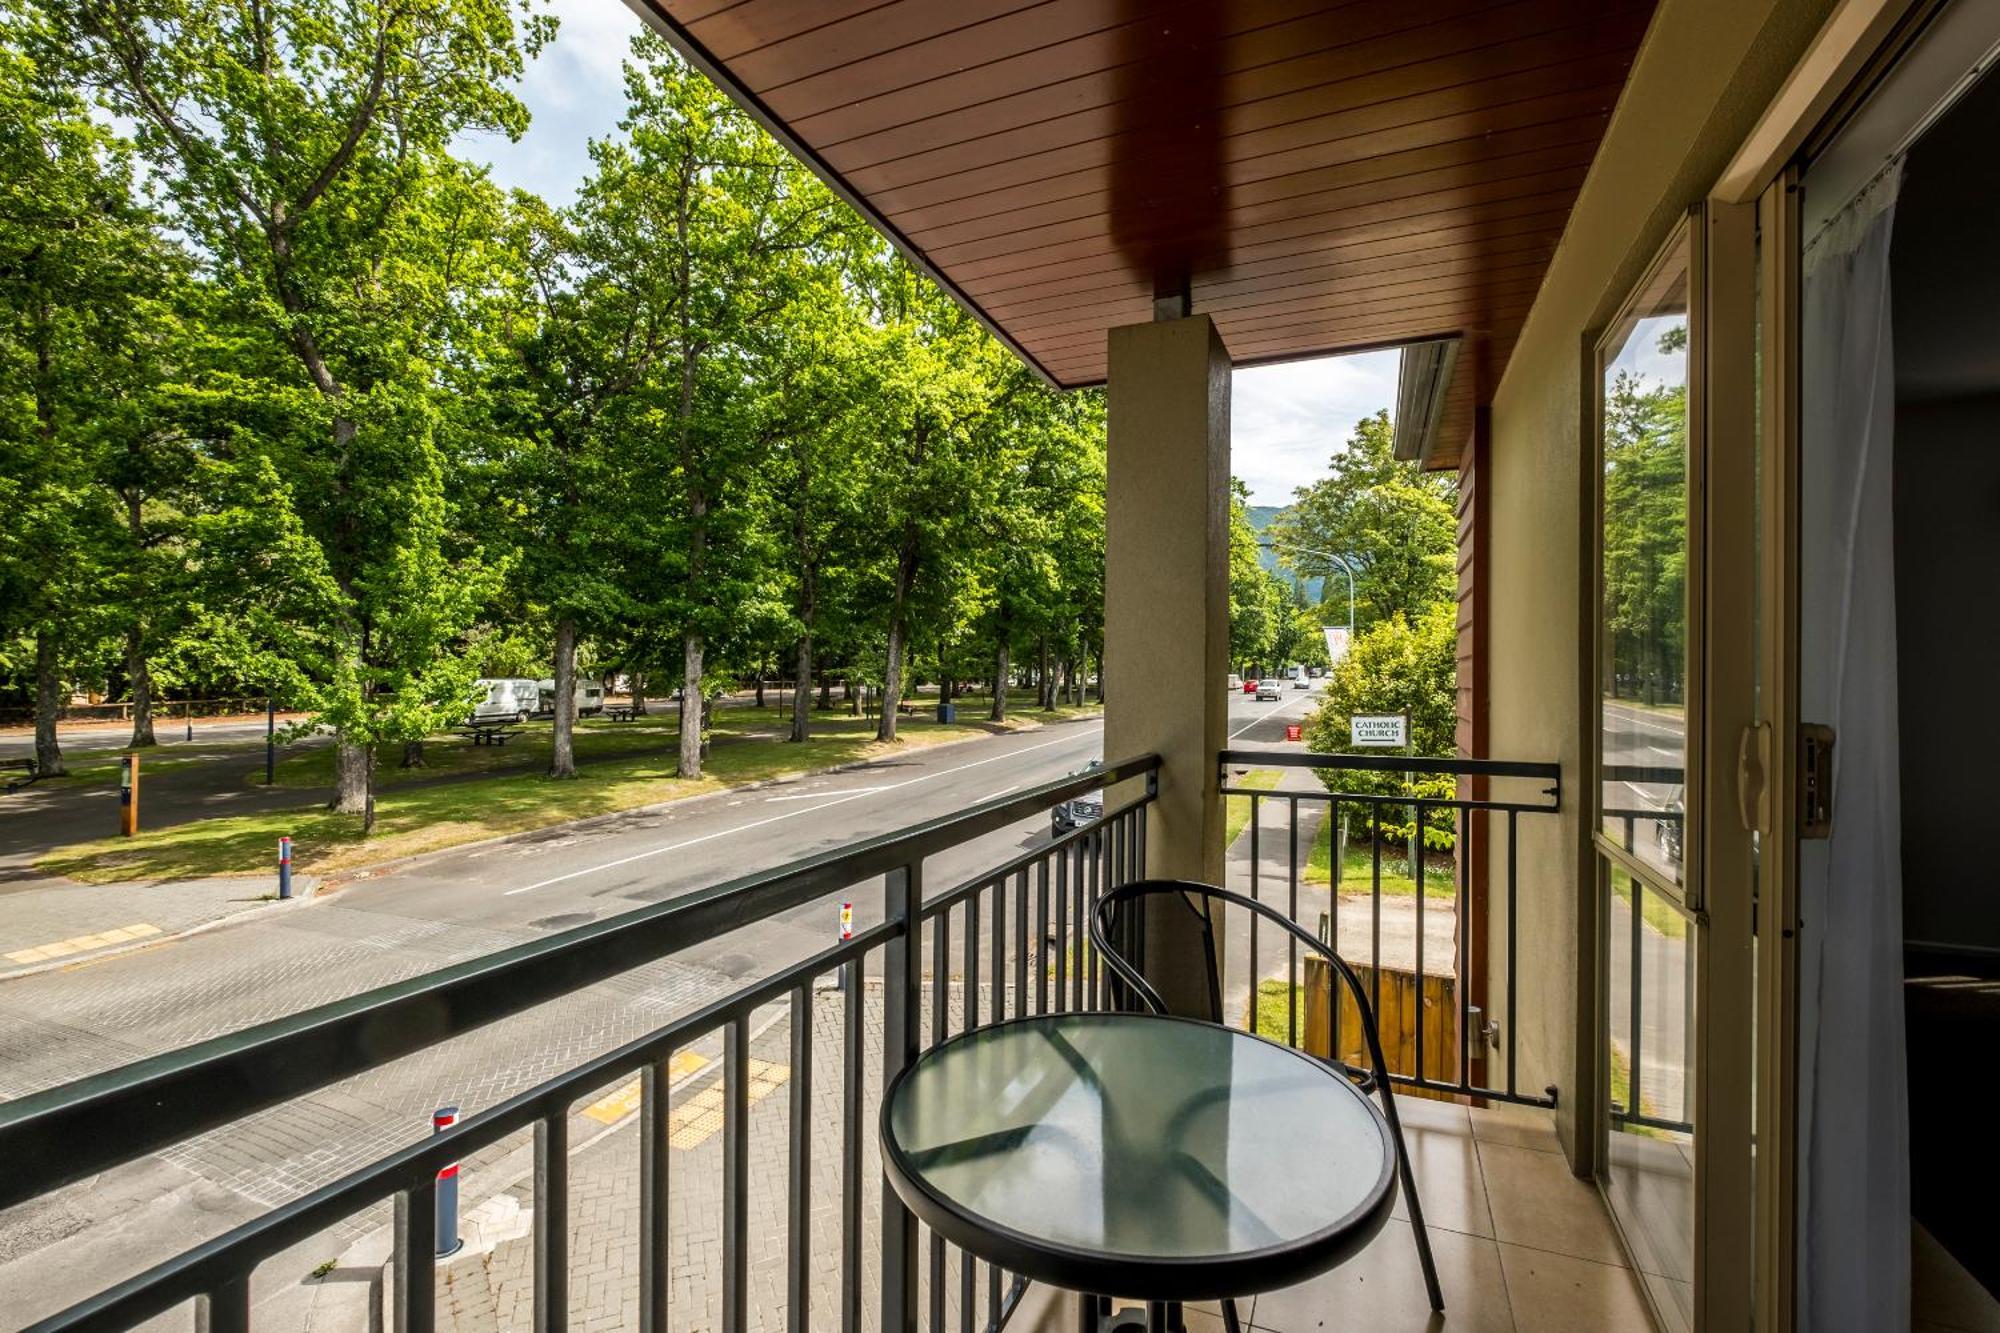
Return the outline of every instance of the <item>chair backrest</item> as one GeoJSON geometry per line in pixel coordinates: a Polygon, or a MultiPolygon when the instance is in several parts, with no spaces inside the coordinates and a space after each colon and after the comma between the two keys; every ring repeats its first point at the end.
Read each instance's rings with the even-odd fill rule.
{"type": "MultiPolygon", "coordinates": [[[[1144,1008],[1156,1013],[1174,1012],[1146,972],[1144,954],[1145,914],[1157,907],[1189,914],[1202,932],[1209,1012],[1176,1014],[1218,1023],[1223,1021],[1215,916],[1219,905],[1237,906],[1267,921],[1296,940],[1300,947],[1325,959],[1352,996],[1372,1070],[1368,1083],[1381,1086],[1392,1124],[1396,1117],[1387,1091],[1390,1073],[1381,1047],[1373,1009],[1359,977],[1334,949],[1264,902],[1212,885],[1194,881],[1142,880],[1121,886],[1102,895],[1090,920],[1090,936],[1115,981],[1110,990],[1117,1008],[1144,1008]]],[[[1340,982],[1329,989],[1329,1003],[1336,1003],[1340,982]]],[[[1328,1061],[1344,1070],[1349,1068],[1334,1055],[1328,1061]]],[[[1336,1020],[1329,1032],[1340,1031],[1336,1020]]],[[[1180,994],[1184,987],[1169,987],[1180,994]]]]}
{"type": "Polygon", "coordinates": [[[1109,1003],[1112,1008],[1129,1011],[1144,1009],[1214,1023],[1223,1022],[1219,956],[1208,894],[1212,886],[1193,881],[1147,880],[1125,886],[1102,897],[1089,925],[1093,941],[1108,961],[1109,1003]],[[1194,1005],[1170,1003],[1164,996],[1187,997],[1190,988],[1176,984],[1159,985],[1165,979],[1149,968],[1145,944],[1147,913],[1163,911],[1184,917],[1201,935],[1204,977],[1194,1005]]]}

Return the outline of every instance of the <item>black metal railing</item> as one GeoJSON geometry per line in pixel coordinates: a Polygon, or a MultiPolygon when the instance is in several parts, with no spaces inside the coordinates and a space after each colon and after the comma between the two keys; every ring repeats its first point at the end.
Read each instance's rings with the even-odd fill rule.
{"type": "MultiPolygon", "coordinates": [[[[1482,1099],[1551,1106],[1557,1089],[1523,1090],[1518,1075],[1517,928],[1520,887],[1519,822],[1524,817],[1553,816],[1561,807],[1560,767],[1556,763],[1244,749],[1221,751],[1224,800],[1248,800],[1248,818],[1229,863],[1249,896],[1262,902],[1281,891],[1288,916],[1334,945],[1346,961],[1369,971],[1372,1007],[1383,1022],[1383,977],[1392,973],[1411,999],[1407,1044],[1385,1037],[1397,1086],[1482,1099]],[[1410,885],[1408,962],[1384,957],[1385,856],[1401,857],[1410,885]],[[1440,898],[1449,895],[1455,938],[1447,959],[1426,948],[1427,917],[1447,905],[1426,905],[1441,862],[1440,898]],[[1256,769],[1312,770],[1321,780],[1313,787],[1271,788],[1247,785],[1240,776],[1256,769]],[[1263,808],[1272,802],[1283,807],[1282,862],[1275,885],[1263,862],[1271,827],[1263,808]],[[1365,911],[1365,934],[1343,930],[1343,900],[1366,892],[1366,904],[1349,901],[1346,912],[1365,911]],[[1481,993],[1496,947],[1504,962],[1498,996],[1481,993]],[[1351,851],[1362,859],[1360,886],[1346,892],[1345,864],[1351,851]],[[1452,989],[1447,1004],[1432,998],[1428,983],[1449,981],[1452,989]],[[1428,1009],[1450,1010],[1427,1022],[1428,1009]]],[[[1244,1021],[1253,1033],[1265,1025],[1264,1000],[1274,981],[1284,996],[1283,1036],[1293,1046],[1300,1043],[1302,988],[1298,946],[1288,939],[1283,980],[1267,976],[1254,915],[1248,918],[1247,961],[1225,984],[1244,997],[1244,1021]]],[[[1341,995],[1329,978],[1330,1044],[1343,1039],[1341,995]]]]}
{"type": "Polygon", "coordinates": [[[864,1327],[864,1204],[871,1184],[880,1190],[880,1327],[913,1327],[927,1285],[932,1330],[946,1329],[947,1269],[957,1268],[960,1328],[1000,1329],[1026,1284],[985,1265],[985,1317],[977,1317],[981,1264],[930,1236],[928,1275],[919,1272],[920,1226],[887,1189],[864,1176],[865,980],[879,975],[883,1040],[877,1093],[930,1043],[1001,1017],[1097,1006],[1104,986],[1083,922],[1100,893],[1143,874],[1147,811],[1155,797],[1159,759],[1148,755],[981,803],[959,814],[743,878],[0,1105],[0,1208],[22,1202],[653,961],[663,959],[880,876],[883,919],[848,938],[222,1234],[32,1326],[36,1330],[125,1329],[192,1301],[202,1328],[222,1333],[251,1326],[251,1277],[261,1262],[387,1200],[393,1201],[392,1314],[397,1330],[420,1333],[435,1326],[435,1196],[440,1171],[515,1134],[532,1133],[535,1201],[532,1246],[534,1328],[560,1330],[569,1322],[569,1115],[585,1095],[639,1076],[639,1326],[664,1333],[670,1301],[667,1237],[670,1061],[698,1040],[722,1034],[721,1328],[738,1333],[749,1325],[749,1096],[752,1016],[769,1004],[789,1006],[792,1071],[786,1109],[789,1159],[785,1180],[786,1328],[864,1327]],[[815,982],[837,976],[842,984],[839,1310],[812,1310],[811,1079],[815,982]],[[1101,817],[932,898],[923,893],[926,859],[1097,789],[1139,783],[1134,794],[1101,817]],[[927,933],[931,998],[927,1014],[922,993],[927,933]],[[952,980],[954,921],[960,943],[957,981],[952,980]]]}
{"type": "MultiPolygon", "coordinates": [[[[1630,868],[1606,856],[1604,890],[1609,897],[1623,900],[1627,909],[1626,938],[1613,941],[1608,962],[1613,987],[1622,984],[1627,1011],[1622,1031],[1613,1034],[1624,1042],[1624,1088],[1613,1086],[1608,1115],[1613,1128],[1633,1127],[1691,1136],[1694,1126],[1685,1116],[1665,1116],[1647,1110],[1645,1017],[1649,1011],[1646,981],[1649,934],[1658,934],[1663,941],[1680,940],[1681,1026],[1684,1050],[1690,1049],[1693,1035],[1694,950],[1686,945],[1690,925],[1682,904],[1630,868]],[[1660,926],[1654,925],[1652,906],[1657,902],[1660,926]]],[[[1622,784],[1646,798],[1646,788],[1661,789],[1660,804],[1641,807],[1614,805],[1608,799],[1601,814],[1603,835],[1639,862],[1657,866],[1664,878],[1667,866],[1682,863],[1685,852],[1684,768],[1678,766],[1604,765],[1599,772],[1604,785],[1622,784]]],[[[1650,1011],[1664,1019],[1664,1008],[1651,1005],[1650,1011]]]]}

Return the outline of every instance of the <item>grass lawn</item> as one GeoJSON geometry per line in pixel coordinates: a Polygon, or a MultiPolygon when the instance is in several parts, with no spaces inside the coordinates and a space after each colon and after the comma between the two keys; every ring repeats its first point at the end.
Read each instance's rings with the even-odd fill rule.
{"type": "MultiPolygon", "coordinates": [[[[117,751],[85,751],[82,759],[66,759],[64,776],[44,780],[58,783],[87,786],[100,785],[118,785],[123,764],[123,756],[131,751],[122,749],[117,751]]],[[[190,767],[205,761],[205,757],[225,753],[229,747],[197,744],[176,744],[169,752],[154,748],[136,751],[141,756],[140,779],[142,786],[152,776],[190,767]]]]}
{"type": "MultiPolygon", "coordinates": [[[[901,720],[899,744],[878,744],[871,720],[830,713],[816,717],[814,737],[802,746],[782,742],[783,728],[775,721],[729,709],[719,714],[712,752],[699,781],[674,778],[676,735],[670,717],[622,723],[591,722],[580,730],[579,750],[590,760],[572,781],[551,781],[542,776],[549,745],[547,726],[505,747],[476,747],[455,738],[427,743],[427,769],[399,770],[387,754],[380,760],[376,831],[364,839],[358,819],[313,807],[198,821],[129,838],[107,838],[60,848],[36,860],[37,869],[90,882],[270,873],[278,836],[292,836],[297,871],[322,875],[503,834],[519,832],[809,771],[880,758],[909,748],[987,734],[983,722],[944,726],[925,716],[901,720]],[[444,783],[419,780],[442,773],[476,774],[495,766],[517,770],[444,783]]],[[[311,783],[311,765],[324,765],[317,782],[330,782],[331,747],[293,755],[291,781],[311,783]]]]}
{"type": "Polygon", "coordinates": [[[1278,1042],[1289,1044],[1291,1013],[1288,993],[1296,989],[1298,1005],[1298,1038],[1303,1043],[1306,1024],[1306,988],[1302,986],[1293,987],[1284,979],[1270,978],[1260,982],[1258,987],[1255,1030],[1257,1034],[1278,1042]]]}
{"type": "MultiPolygon", "coordinates": [[[[1230,795],[1225,798],[1226,825],[1224,843],[1225,850],[1231,846],[1249,825],[1254,798],[1247,795],[1230,795]]],[[[1250,771],[1239,777],[1230,777],[1226,785],[1261,791],[1274,789],[1282,777],[1282,771],[1272,769],[1259,769],[1250,771]]]]}
{"type": "MultiPolygon", "coordinates": [[[[1343,844],[1340,889],[1343,893],[1372,892],[1374,856],[1366,845],[1343,844]]],[[[1384,845],[1381,854],[1381,886],[1384,897],[1411,896],[1415,888],[1406,853],[1399,847],[1384,845]]],[[[1326,886],[1331,879],[1333,818],[1329,815],[1322,819],[1305,867],[1304,884],[1326,886]]],[[[1425,865],[1425,897],[1432,901],[1455,902],[1457,894],[1455,869],[1449,862],[1425,865]]]]}
{"type": "MultiPolygon", "coordinates": [[[[1685,939],[1687,932],[1686,919],[1662,898],[1657,891],[1648,891],[1643,900],[1642,919],[1649,928],[1669,939],[1685,939]]],[[[1631,880],[1628,876],[1622,879],[1613,874],[1613,892],[1630,907],[1632,896],[1631,880]]]]}

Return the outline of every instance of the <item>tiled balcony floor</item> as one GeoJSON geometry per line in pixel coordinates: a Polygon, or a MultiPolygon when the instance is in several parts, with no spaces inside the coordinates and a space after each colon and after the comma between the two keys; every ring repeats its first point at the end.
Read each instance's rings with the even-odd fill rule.
{"type": "MultiPolygon", "coordinates": [[[[1275,1333],[1335,1331],[1473,1330],[1486,1333],[1650,1333],[1653,1327],[1636,1275],[1627,1266],[1597,1189],[1569,1173],[1547,1114],[1523,1108],[1476,1110],[1439,1102],[1399,1098],[1447,1308],[1439,1317],[1428,1308],[1407,1216],[1399,1200],[1393,1219],[1361,1256],[1309,1283],[1237,1303],[1249,1326],[1275,1333]]],[[[1075,1297],[1038,1286],[1030,1291],[1008,1329],[1028,1333],[1073,1333],[1076,1327],[1075,1297]]],[[[1189,1310],[1190,1333],[1220,1333],[1220,1314],[1209,1308],[1189,1310]]]]}

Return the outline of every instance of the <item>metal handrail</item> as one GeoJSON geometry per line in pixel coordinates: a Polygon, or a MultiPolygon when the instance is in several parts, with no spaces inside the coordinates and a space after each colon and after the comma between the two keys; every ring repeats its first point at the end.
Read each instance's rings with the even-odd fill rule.
{"type": "Polygon", "coordinates": [[[883,874],[1104,785],[1157,772],[1160,760],[1150,756],[1048,783],[903,831],[878,837],[270,1021],[0,1104],[0,1206],[5,1208],[587,986],[798,906],[859,880],[883,874]]]}
{"type": "MultiPolygon", "coordinates": [[[[535,1004],[767,918],[827,891],[879,874],[884,886],[884,922],[203,1243],[32,1326],[35,1331],[126,1328],[194,1298],[202,1325],[218,1332],[249,1327],[251,1275],[259,1263],[388,1196],[395,1202],[396,1327],[422,1333],[433,1325],[436,1173],[524,1128],[534,1131],[536,1194],[534,1301],[538,1327],[561,1328],[567,1309],[568,1116],[576,1100],[635,1071],[641,1076],[640,1301],[644,1327],[664,1328],[669,1288],[665,1263],[669,1056],[718,1029],[725,1037],[722,1327],[741,1331],[748,1321],[748,1053],[755,1010],[788,999],[792,1018],[791,1150],[786,1194],[792,1328],[805,1328],[810,1238],[809,1132],[812,984],[833,971],[845,979],[841,1146],[840,1328],[860,1329],[862,1254],[862,970],[870,952],[881,951],[883,1038],[881,1076],[887,1084],[923,1047],[950,1035],[950,920],[955,913],[964,926],[963,1025],[979,1025],[982,902],[990,902],[993,1016],[1045,1011],[1098,1004],[1101,961],[1081,950],[1081,919],[1101,893],[1144,873],[1145,816],[1157,793],[1158,756],[1145,756],[981,803],[954,815],[375,991],[0,1106],[0,1159],[20,1168],[0,1185],[24,1198],[535,1004]],[[925,857],[1108,783],[1147,778],[1143,791],[1114,811],[926,904],[922,885],[925,857]],[[92,1145],[80,1124],[120,1113],[119,1133],[92,1145]],[[922,951],[927,930],[932,953],[929,1031],[923,1031],[922,951]],[[1008,905],[1012,904],[1012,990],[1006,987],[1008,905]]],[[[908,1327],[918,1298],[918,1226],[907,1210],[885,1203],[880,1236],[882,1326],[908,1327]]],[[[1017,1306],[1026,1283],[987,1264],[987,1330],[997,1333],[1017,1306]]],[[[941,1327],[945,1244],[930,1236],[932,1324],[941,1327]]],[[[961,1300],[968,1316],[976,1302],[974,1256],[960,1256],[961,1300]]]]}

